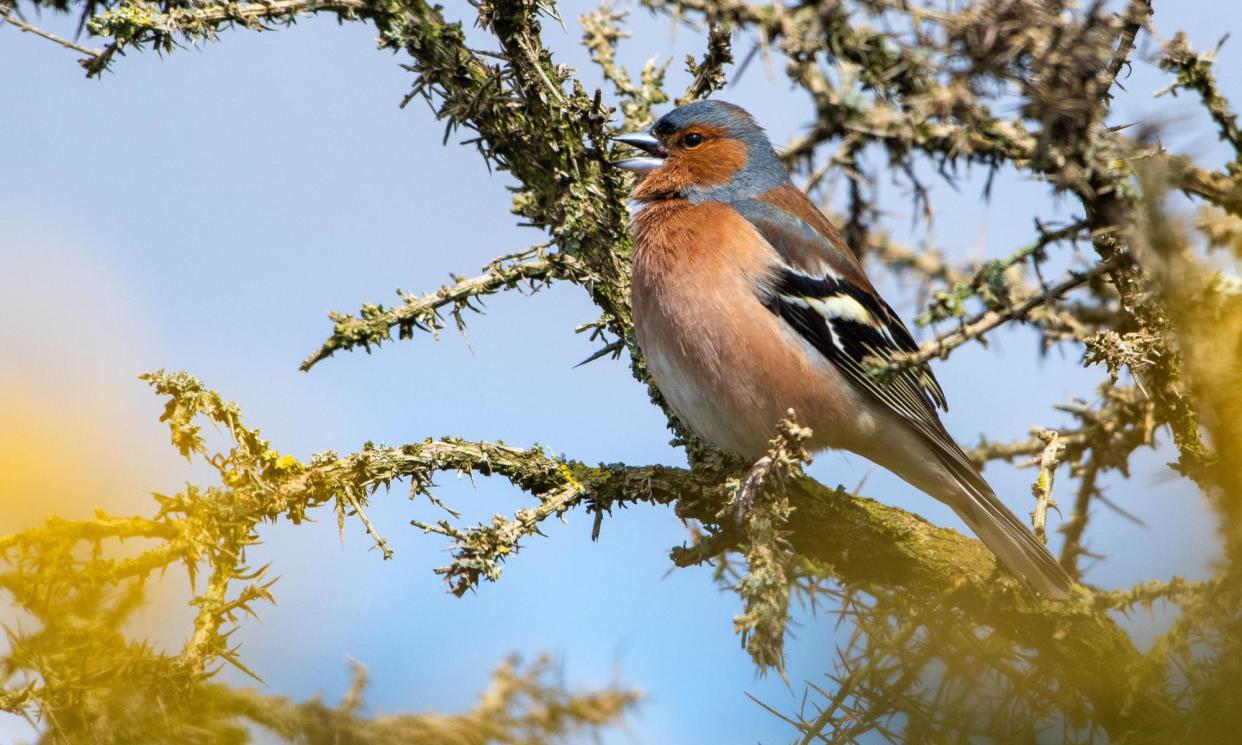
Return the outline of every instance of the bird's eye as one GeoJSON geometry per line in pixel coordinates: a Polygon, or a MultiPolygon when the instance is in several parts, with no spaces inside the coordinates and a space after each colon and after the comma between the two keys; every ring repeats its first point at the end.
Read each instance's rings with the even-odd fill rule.
{"type": "Polygon", "coordinates": [[[696,133],[689,133],[682,138],[681,141],[682,146],[689,149],[699,146],[704,141],[704,137],[700,134],[696,133]]]}

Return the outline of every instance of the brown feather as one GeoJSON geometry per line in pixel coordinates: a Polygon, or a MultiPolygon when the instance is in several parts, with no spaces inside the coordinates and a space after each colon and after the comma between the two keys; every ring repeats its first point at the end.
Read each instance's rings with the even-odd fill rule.
{"type": "Polygon", "coordinates": [[[803,192],[791,183],[787,183],[764,194],[760,200],[773,205],[799,218],[830,242],[841,254],[838,261],[832,261],[833,257],[827,257],[815,246],[805,246],[806,256],[790,256],[792,267],[804,272],[818,260],[828,260],[840,275],[871,294],[877,294],[856,255],[849,247],[840,233],[826,216],[809,200],[803,192]]]}

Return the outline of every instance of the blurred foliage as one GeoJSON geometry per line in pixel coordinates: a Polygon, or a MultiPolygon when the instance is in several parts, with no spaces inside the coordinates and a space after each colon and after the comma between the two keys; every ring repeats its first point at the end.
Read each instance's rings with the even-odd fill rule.
{"type": "MultiPolygon", "coordinates": [[[[615,722],[638,702],[637,692],[617,687],[596,692],[568,693],[557,681],[549,659],[522,666],[512,659],[496,670],[491,688],[467,714],[362,716],[364,673],[357,667],[353,687],[337,708],[315,701],[297,703],[253,690],[231,689],[210,680],[226,664],[252,676],[230,639],[243,621],[274,600],[267,568],[247,565],[247,549],[259,542],[262,523],[286,518],[298,524],[316,507],[334,507],[340,521],[356,516],[373,532],[363,510],[368,495],[399,475],[426,484],[435,470],[463,468],[488,456],[461,442],[429,442],[395,451],[372,447],[343,461],[328,453],[317,454],[307,465],[277,452],[242,420],[238,409],[185,373],[143,376],[167,402],[164,414],[174,444],[185,456],[202,458],[219,475],[219,486],[189,485],[176,495],[156,495],[158,509],[154,517],[115,517],[99,512],[90,520],[69,521],[51,517],[43,527],[0,538],[0,557],[9,569],[0,576],[0,586],[12,597],[19,615],[7,627],[7,651],[0,659],[4,685],[0,708],[41,722],[46,743],[249,743],[254,724],[292,743],[498,743],[530,745],[563,741],[615,722]],[[146,587],[177,566],[189,572],[194,612],[184,646],[174,655],[135,637],[133,623],[142,617],[146,587]],[[211,452],[201,429],[206,422],[229,434],[228,450],[211,452]]],[[[542,462],[540,453],[513,451],[513,457],[542,462]]],[[[497,451],[493,461],[501,472],[509,454],[497,451]]],[[[381,550],[384,540],[372,533],[381,550]]]]}
{"type": "MultiPolygon", "coordinates": [[[[795,4],[722,0],[641,0],[646,9],[702,32],[704,53],[686,62],[691,84],[680,96],[665,90],[667,66],[653,60],[635,75],[617,62],[627,11],[610,4],[584,16],[582,41],[608,90],[592,90],[544,44],[543,23],[562,21],[551,0],[476,1],[458,19],[421,0],[273,0],[269,2],[24,1],[24,7],[75,12],[99,48],[40,33],[78,53],[89,75],[100,75],[129,50],[216,42],[227,29],[271,30],[314,12],[374,24],[383,49],[402,54],[414,82],[406,101],[424,100],[444,123],[514,184],[512,213],[547,236],[429,294],[400,293],[398,305],[366,304],[357,315],[333,313],[333,334],[302,363],[305,370],[340,352],[441,331],[447,313],[459,329],[484,295],[563,282],[587,291],[601,315],[577,327],[600,345],[590,360],[627,354],[636,380],[649,383],[629,319],[628,176],[611,167],[610,136],[648,124],[663,105],[711,95],[758,56],[783,63],[786,76],[815,109],[814,123],[782,150],[785,162],[812,198],[845,194],[835,221],[871,270],[901,273],[925,305],[917,320],[936,332],[917,352],[873,367],[875,375],[938,358],[1012,324],[1028,327],[1042,350],[1064,349],[1100,371],[1100,382],[1021,435],[1008,431],[971,451],[979,465],[1005,460],[1033,467],[1034,523],[1046,531],[1059,497],[1067,506],[1061,562],[1076,577],[1089,557],[1092,516],[1104,508],[1141,520],[1101,488],[1105,475],[1127,475],[1135,452],[1169,436],[1179,457],[1170,470],[1198,485],[1217,517],[1223,560],[1206,581],[1152,580],[1131,588],[1084,587],[1065,603],[1033,598],[999,570],[982,545],[907,513],[800,476],[800,429],[790,420],[759,464],[735,463],[696,440],[668,415],[690,468],[617,464],[593,466],[499,444],[445,439],[391,448],[369,444],[353,455],[319,454],[306,464],[280,454],[240,423],[236,409],[186,375],[153,374],[177,447],[214,465],[222,484],[161,498],[158,516],[62,522],[3,539],[4,586],[36,623],[11,632],[2,707],[43,718],[49,733],[122,732],[147,720],[132,714],[155,691],[164,710],[223,712],[195,717],[206,738],[228,736],[241,714],[233,694],[206,682],[219,664],[243,665],[227,633],[271,593],[264,568],[247,568],[244,557],[263,520],[300,519],[320,505],[362,522],[385,557],[391,552],[363,510],[377,489],[400,479],[433,503],[431,475],[443,470],[501,476],[532,497],[534,505],[484,525],[462,527],[455,514],[416,526],[450,541],[452,561],[438,570],[457,594],[494,580],[545,520],[581,506],[595,515],[595,532],[612,508],[638,501],[668,505],[695,526],[693,543],[670,552],[677,566],[709,562],[745,605],[735,624],[759,670],[780,669],[791,603],[838,613],[851,632],[823,686],[808,681],[803,710],[783,713],[799,742],[849,742],[872,736],[903,742],[1232,742],[1242,727],[1242,422],[1238,417],[1242,347],[1242,141],[1233,109],[1218,87],[1214,52],[1195,51],[1181,33],[1166,38],[1155,19],[1176,3],[989,0],[945,4],[904,0],[810,0],[795,4]],[[1047,209],[1072,204],[1070,220],[1036,219],[1031,239],[996,262],[954,262],[932,246],[904,246],[878,229],[880,178],[894,179],[926,221],[936,215],[927,178],[956,184],[970,166],[994,175],[1011,172],[1046,185],[1047,209]],[[1219,169],[1163,147],[1155,130],[1110,121],[1115,90],[1140,57],[1170,77],[1167,95],[1190,95],[1233,156],[1219,169]],[[163,655],[122,635],[118,624],[139,606],[144,577],[174,563],[202,575],[192,635],[179,655],[163,655]],[[1140,650],[1115,621],[1116,614],[1172,606],[1176,617],[1150,650],[1140,650]],[[208,454],[194,421],[207,417],[234,436],[229,452],[208,454]],[[108,558],[100,545],[114,539],[155,543],[132,558],[108,558]],[[476,24],[491,40],[485,49],[466,44],[463,22],[476,24]],[[118,693],[121,677],[141,682],[135,694],[118,693]],[[1198,205],[1193,221],[1180,215],[1186,199],[1198,205]]],[[[561,726],[594,726],[620,714],[634,699],[615,690],[562,707],[561,726]]],[[[383,720],[354,721],[352,698],[333,711],[317,704],[273,706],[303,723],[324,718],[365,729],[383,720]]],[[[6,20],[33,34],[13,0],[0,0],[6,20]]]]}

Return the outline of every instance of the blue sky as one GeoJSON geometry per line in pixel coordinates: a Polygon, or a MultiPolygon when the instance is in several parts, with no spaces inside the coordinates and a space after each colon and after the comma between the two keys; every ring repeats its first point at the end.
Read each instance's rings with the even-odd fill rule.
{"type": "MultiPolygon", "coordinates": [[[[206,474],[176,457],[137,374],[150,368],[187,369],[236,402],[279,450],[303,457],[323,448],[349,453],[368,440],[394,444],[442,434],[540,444],[584,461],[684,462],[623,361],[573,367],[594,348],[572,328],[597,316],[583,292],[571,286],[489,300],[486,315],[470,319],[470,345],[453,332],[330,359],[306,375],[296,365],[330,330],[326,312],[393,300],[393,289],[424,290],[542,238],[509,218],[506,175],[489,173],[471,147],[441,146],[443,128],[422,103],[396,107],[412,81],[399,56],[375,52],[372,27],[312,19],[275,33],[231,32],[219,43],[170,55],[129,53],[102,81],[85,81],[71,53],[10,28],[0,28],[0,85],[7,112],[0,126],[0,325],[0,409],[15,420],[8,430],[65,452],[65,466],[35,481],[0,484],[4,531],[31,524],[49,511],[81,516],[89,506],[147,512],[149,491],[169,491],[206,474]]],[[[709,569],[671,570],[666,550],[688,539],[685,528],[664,508],[617,511],[592,544],[589,515],[574,514],[525,547],[498,583],[456,600],[430,571],[446,559],[443,542],[417,533],[407,522],[433,513],[397,492],[376,498],[370,514],[397,554],[383,563],[355,524],[341,546],[330,514],[314,525],[268,527],[252,563],[273,562],[278,603],[235,637],[272,693],[337,699],[348,683],[347,657],[371,668],[371,709],[463,711],[484,687],[491,667],[509,653],[556,655],[570,685],[599,685],[615,679],[643,688],[647,702],[608,743],[778,743],[792,738],[788,727],[743,696],[749,691],[781,710],[796,710],[803,681],[822,682],[833,655],[833,620],[802,613],[789,649],[792,693],[778,679],[759,679],[731,629],[736,599],[712,584],[709,569]]],[[[1072,349],[1039,358],[1033,337],[1018,330],[997,335],[991,348],[966,348],[936,368],[953,408],[945,423],[964,442],[1011,438],[1062,421],[1049,407],[1074,395],[1090,398],[1101,372],[1080,370],[1072,349]]],[[[1167,446],[1136,461],[1130,482],[1111,481],[1108,494],[1151,523],[1147,530],[1101,512],[1090,547],[1111,557],[1090,569],[1089,579],[1112,587],[1177,573],[1200,577],[1212,555],[1212,522],[1198,494],[1162,468],[1173,456],[1167,446]]],[[[980,172],[956,191],[937,186],[931,241],[960,257],[1003,255],[1028,240],[1032,217],[1070,214],[1073,204],[1050,205],[1043,186],[1005,174],[987,204],[979,198],[980,172]]],[[[1116,110],[1117,120],[1165,121],[1166,143],[1217,164],[1225,153],[1190,104],[1150,100],[1161,79],[1139,63],[1116,110]]],[[[722,96],[755,111],[778,144],[810,123],[808,104],[783,80],[756,64],[722,96]]],[[[809,470],[826,483],[865,484],[863,493],[913,509],[939,524],[958,524],[946,509],[859,460],[826,453],[809,470]]],[[[672,89],[685,83],[679,60],[702,45],[697,34],[636,10],[621,60],[636,70],[647,57],[673,58],[672,89]]],[[[528,503],[504,483],[442,477],[440,496],[475,521],[528,503]]],[[[1242,24],[1242,9],[1230,4],[1182,3],[1167,19],[1157,2],[1157,24],[1185,28],[1198,49],[1242,24]]],[[[550,44],[593,85],[576,20],[588,3],[561,3],[568,30],[544,24],[550,44]]],[[[930,237],[910,219],[907,195],[884,184],[886,227],[916,244],[930,237]]],[[[994,466],[986,474],[1017,512],[1028,510],[1029,473],[994,466]]],[[[147,630],[167,645],[182,640],[186,626],[171,623],[147,630]]],[[[1218,70],[1240,69],[1242,53],[1235,43],[1223,49],[1218,70]]],[[[0,742],[29,733],[20,722],[0,717],[0,742]]],[[[1221,82],[1226,95],[1242,103],[1242,77],[1221,82]]],[[[1130,623],[1142,640],[1159,625],[1140,618],[1130,623]]],[[[39,24],[70,33],[68,20],[46,17],[39,24]]],[[[165,598],[172,619],[186,611],[165,598]]]]}

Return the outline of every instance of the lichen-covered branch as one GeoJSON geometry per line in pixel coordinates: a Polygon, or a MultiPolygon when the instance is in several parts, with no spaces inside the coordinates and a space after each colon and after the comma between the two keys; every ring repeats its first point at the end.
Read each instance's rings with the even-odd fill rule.
{"type": "Polygon", "coordinates": [[[678,106],[705,98],[724,87],[726,83],[724,68],[733,62],[730,31],[726,26],[716,23],[711,23],[708,28],[707,49],[701,61],[695,60],[693,56],[687,57],[686,64],[692,78],[685,92],[673,103],[678,106]]]}
{"type": "Polygon", "coordinates": [[[1042,309],[1069,292],[1107,275],[1128,258],[1120,256],[1094,266],[1085,272],[1075,273],[1048,288],[1044,293],[1031,296],[1020,302],[998,311],[988,310],[963,322],[958,329],[939,336],[922,344],[917,352],[894,354],[890,360],[876,360],[873,365],[877,375],[885,375],[901,369],[924,364],[937,357],[947,357],[952,350],[972,340],[980,339],[989,332],[1008,322],[1026,318],[1028,314],[1042,309]]]}
{"type": "Polygon", "coordinates": [[[669,98],[663,87],[667,64],[658,64],[655,58],[649,59],[641,71],[639,84],[633,83],[628,72],[616,63],[616,47],[619,41],[629,35],[621,29],[620,23],[628,16],[628,12],[606,4],[594,11],[580,16],[580,22],[584,30],[583,43],[606,81],[611,84],[618,98],[618,107],[623,119],[622,128],[630,132],[649,125],[653,120],[653,107],[667,102],[669,98]]]}
{"type": "Polygon", "coordinates": [[[583,284],[590,281],[590,274],[571,257],[557,253],[547,253],[547,245],[541,245],[494,261],[479,275],[471,277],[455,277],[454,282],[432,293],[421,295],[399,292],[403,304],[392,309],[379,305],[364,305],[357,316],[333,313],[334,330],[332,336],[315,352],[302,362],[301,369],[305,371],[335,353],[361,346],[368,351],[392,338],[392,330],[397,329],[399,339],[411,339],[417,330],[428,332],[437,338],[444,325],[444,312],[451,315],[458,330],[464,333],[466,326],[463,315],[465,311],[480,311],[474,304],[483,297],[508,289],[537,291],[555,280],[569,279],[583,284]]]}
{"type": "Polygon", "coordinates": [[[14,14],[14,9],[9,2],[0,3],[0,18],[6,24],[18,29],[23,32],[35,35],[72,51],[75,51],[87,56],[79,62],[88,68],[106,54],[104,50],[86,47],[71,40],[67,39],[25,22],[14,14]]]}
{"type": "MultiPolygon", "coordinates": [[[[968,625],[978,624],[1022,648],[1039,650],[1032,663],[1055,671],[1052,675],[1075,690],[1068,698],[1085,697],[1102,726],[1112,734],[1162,730],[1168,714],[1157,690],[1134,690],[1126,681],[1127,671],[1136,670],[1144,662],[1127,637],[1112,621],[1082,607],[1085,599],[1063,604],[1042,602],[1024,593],[1013,580],[1000,574],[989,552],[979,543],[950,530],[934,527],[915,515],[802,478],[786,493],[792,507],[788,539],[797,555],[819,566],[821,575],[835,577],[853,591],[886,593],[895,588],[906,600],[935,613],[949,615],[968,625]]],[[[702,562],[724,551],[745,546],[741,533],[722,528],[701,545],[674,551],[673,558],[680,566],[702,562]]],[[[683,499],[678,505],[679,516],[712,522],[719,506],[710,500],[683,499]]]]}
{"type": "Polygon", "coordinates": [[[476,745],[495,742],[507,745],[544,745],[550,742],[597,738],[601,729],[622,720],[642,699],[637,691],[613,686],[597,691],[569,691],[557,680],[556,667],[550,657],[542,656],[527,665],[516,658],[507,659],[493,671],[491,684],[469,711],[456,715],[428,714],[389,714],[367,717],[362,713],[367,676],[361,665],[353,664],[353,683],[336,707],[317,699],[298,702],[252,690],[214,687],[211,692],[224,708],[239,711],[244,718],[291,743],[382,743],[389,745],[476,745]]]}
{"type": "Polygon", "coordinates": [[[743,603],[744,612],[734,618],[735,630],[761,672],[774,667],[784,676],[784,643],[795,557],[787,540],[787,523],[794,509],[788,499],[788,486],[803,475],[802,468],[812,460],[805,447],[812,434],[811,430],[797,425],[795,412],[790,410],[787,417],[781,421],[767,451],[735,486],[733,504],[728,508],[742,524],[741,529],[745,536],[743,551],[748,570],[733,586],[743,603]]]}
{"type": "MultiPolygon", "coordinates": [[[[226,636],[241,616],[270,595],[263,570],[242,566],[239,558],[265,519],[301,520],[320,507],[335,509],[342,526],[355,517],[386,557],[385,528],[366,518],[367,500],[399,480],[436,505],[431,477],[445,471],[502,476],[533,499],[531,506],[481,526],[461,526],[455,514],[414,525],[450,541],[451,561],[439,571],[457,594],[499,577],[504,564],[552,518],[581,507],[595,515],[594,533],[611,507],[638,501],[672,506],[703,525],[703,539],[672,554],[680,565],[745,555],[750,572],[736,583],[745,607],[737,625],[758,664],[777,665],[791,601],[828,599],[852,628],[825,690],[814,690],[810,715],[790,718],[803,741],[846,741],[879,731],[930,741],[1033,741],[1060,727],[1066,740],[1209,742],[1237,731],[1236,680],[1242,680],[1238,608],[1242,608],[1242,492],[1237,390],[1239,292],[1236,274],[1209,270],[1158,196],[1177,189],[1204,203],[1199,228],[1211,246],[1242,246],[1242,173],[1235,162],[1217,171],[1155,145],[1155,132],[1108,127],[1111,103],[1144,33],[1157,37],[1150,0],[1080,6],[1064,0],[979,0],[942,9],[895,0],[812,0],[797,4],[740,0],[643,0],[655,13],[706,22],[705,54],[687,63],[693,81],[679,103],[721,89],[732,60],[731,37],[756,39],[752,54],[779,55],[789,80],[812,103],[817,117],[782,155],[815,194],[839,172],[849,179],[843,233],[873,267],[915,275],[929,309],[919,320],[959,324],[910,355],[874,361],[877,375],[941,357],[1006,325],[1032,323],[1046,348],[1059,343],[1109,373],[1097,399],[1059,407],[1075,421],[1014,442],[980,444],[973,457],[1037,465],[1035,523],[1042,536],[1048,528],[1053,474],[1060,464],[1078,481],[1060,560],[1072,573],[1090,552],[1090,515],[1101,505],[1124,511],[1099,485],[1110,470],[1127,475],[1132,455],[1167,428],[1179,450],[1178,469],[1201,485],[1220,515],[1227,565],[1207,583],[1172,581],[1117,591],[1087,591],[1063,605],[1032,598],[1004,576],[977,542],[929,525],[916,516],[796,477],[796,430],[791,423],[767,460],[749,470],[698,442],[669,417],[694,466],[588,465],[502,444],[442,439],[395,447],[368,445],[350,456],[322,453],[305,463],[273,451],[231,406],[187,376],[157,374],[149,379],[171,401],[165,415],[180,451],[208,459],[221,484],[163,497],[154,519],[100,517],[0,539],[0,553],[13,567],[0,584],[48,626],[20,640],[17,656],[54,658],[82,640],[80,627],[56,621],[70,600],[117,615],[138,600],[90,597],[88,584],[132,586],[173,563],[206,573],[188,642],[176,657],[141,655],[118,634],[90,641],[105,668],[138,654],[142,679],[200,682],[221,661],[245,668],[226,636]],[[1082,218],[1056,229],[1037,222],[1029,244],[999,262],[956,265],[935,252],[902,246],[874,227],[883,210],[873,184],[893,178],[930,227],[936,217],[926,173],[956,185],[971,164],[992,175],[1011,169],[1079,202],[1082,218]],[[1138,653],[1106,612],[1174,602],[1183,612],[1147,655],[1138,653]],[[1081,268],[1047,284],[1049,246],[1089,237],[1096,254],[1081,268]],[[70,555],[63,546],[98,547],[121,537],[144,537],[155,547],[122,560],[70,555]],[[208,453],[195,423],[205,417],[235,437],[229,452],[208,453]],[[739,476],[757,492],[738,522],[726,509],[739,476]]],[[[333,315],[334,333],[303,365],[304,370],[333,353],[440,330],[488,294],[567,280],[590,294],[600,319],[582,326],[605,338],[601,353],[628,351],[635,379],[649,382],[629,321],[628,178],[610,166],[609,136],[645,125],[667,101],[663,64],[653,59],[636,77],[617,62],[625,15],[608,5],[583,17],[583,41],[616,101],[618,121],[604,91],[589,91],[545,46],[541,26],[559,15],[547,0],[475,3],[466,12],[490,40],[467,46],[462,26],[422,0],[279,0],[247,3],[85,2],[87,29],[108,42],[86,65],[96,75],[125,50],[212,41],[226,28],[268,30],[314,12],[375,24],[382,48],[402,54],[414,78],[408,99],[423,98],[445,124],[514,182],[513,212],[547,241],[424,296],[402,293],[398,307],[364,306],[358,315],[333,315]]],[[[1193,90],[1223,139],[1241,154],[1237,120],[1216,79],[1212,59],[1174,36],[1158,60],[1177,90],[1193,90]]],[[[37,675],[0,693],[5,708],[70,711],[92,667],[78,673],[37,675]]],[[[352,698],[334,710],[314,710],[354,734],[352,698]]],[[[69,11],[72,0],[26,0],[34,6],[69,11]]],[[[191,697],[190,687],[167,686],[173,702],[191,697]]],[[[277,711],[306,710],[269,701],[277,711]]]]}
{"type": "MultiPolygon", "coordinates": [[[[24,623],[9,627],[0,709],[45,721],[50,742],[244,742],[245,721],[265,727],[290,742],[331,741],[348,736],[385,742],[444,743],[476,731],[511,742],[545,742],[541,738],[590,732],[614,722],[634,706],[638,694],[616,687],[596,693],[572,694],[548,682],[546,660],[522,672],[509,662],[496,673],[495,687],[476,709],[458,717],[360,717],[361,681],[351,695],[352,705],[331,710],[315,702],[298,704],[209,682],[223,662],[252,675],[230,638],[245,616],[254,616],[260,603],[274,601],[267,567],[247,567],[245,549],[261,541],[260,525],[283,517],[301,523],[314,508],[338,502],[344,493],[357,516],[368,496],[398,479],[409,480],[412,492],[431,498],[431,475],[443,471],[497,474],[536,496],[573,483],[589,506],[605,509],[621,493],[603,488],[596,493],[573,478],[570,465],[539,450],[457,440],[431,440],[398,448],[371,446],[343,459],[324,452],[305,463],[274,451],[258,431],[245,425],[238,408],[185,373],[158,372],[143,376],[166,401],[164,415],[174,444],[184,455],[203,458],[219,475],[219,486],[190,485],[176,495],[158,495],[156,516],[121,518],[101,514],[81,522],[52,519],[40,528],[0,537],[0,588],[10,596],[24,623]],[[126,624],[142,608],[144,585],[173,567],[189,572],[195,613],[181,653],[171,656],[127,637],[126,624]],[[206,422],[228,432],[231,442],[223,452],[210,452],[201,432],[206,422]],[[145,538],[152,546],[134,557],[115,558],[120,541],[145,538]],[[201,588],[194,579],[204,569],[209,576],[201,588]]],[[[610,472],[602,468],[588,483],[607,481],[610,472]]]]}
{"type": "Polygon", "coordinates": [[[269,24],[292,23],[301,13],[334,12],[346,18],[356,18],[368,8],[364,0],[274,0],[270,2],[236,3],[212,3],[188,7],[166,6],[162,11],[144,3],[121,3],[92,17],[87,26],[94,35],[112,38],[116,53],[131,47],[138,48],[147,45],[163,52],[172,52],[180,42],[216,41],[220,31],[236,26],[257,31],[265,30],[269,24]]]}
{"type": "Polygon", "coordinates": [[[990,307],[1003,307],[1022,296],[1034,295],[1039,291],[1015,281],[1010,277],[1011,271],[1030,260],[1037,268],[1046,257],[1045,252],[1050,245],[1067,240],[1074,240],[1082,235],[1086,227],[1085,221],[1078,221],[1059,229],[1049,230],[1040,225],[1040,236],[1034,241],[1022,247],[1003,259],[986,262],[975,271],[972,277],[955,282],[950,289],[934,293],[933,301],[927,310],[916,319],[919,324],[924,325],[947,318],[960,317],[965,314],[964,304],[967,299],[977,295],[983,298],[990,307]]]}
{"type": "MultiPolygon", "coordinates": [[[[679,514],[710,526],[709,537],[703,544],[673,552],[678,564],[702,561],[726,549],[768,544],[750,528],[742,529],[720,515],[728,500],[709,474],[660,466],[587,465],[548,456],[539,450],[456,440],[434,440],[398,447],[369,446],[350,456],[321,453],[304,464],[279,454],[241,421],[238,409],[185,374],[150,375],[153,386],[169,399],[165,412],[175,444],[185,452],[205,453],[196,420],[203,416],[233,433],[234,445],[227,455],[208,457],[229,486],[212,505],[234,505],[234,531],[262,517],[301,520],[316,506],[330,504],[334,494],[347,487],[367,496],[400,480],[408,480],[414,493],[428,494],[435,471],[462,472],[501,476],[540,501],[538,505],[487,526],[437,531],[453,540],[453,562],[443,572],[458,593],[483,579],[494,579],[500,565],[519,550],[521,541],[538,533],[540,522],[580,506],[597,513],[628,502],[676,503],[679,514]]],[[[773,539],[788,540],[795,553],[854,591],[901,587],[904,595],[928,604],[956,609],[1014,642],[1039,650],[1056,677],[1091,702],[1111,730],[1149,723],[1153,714],[1122,711],[1115,680],[1104,684],[1105,670],[1128,658],[1137,659],[1124,634],[1108,620],[1077,607],[1039,601],[999,573],[991,556],[977,541],[929,525],[916,516],[796,477],[800,431],[792,425],[779,441],[761,480],[773,479],[789,525],[772,522],[773,539]]],[[[116,530],[152,532],[151,525],[113,520],[116,530]]],[[[165,513],[186,508],[185,497],[165,498],[165,513]]],[[[208,644],[202,657],[225,654],[208,644]]]]}
{"type": "Polygon", "coordinates": [[[1032,495],[1036,500],[1036,506],[1032,513],[1032,526],[1037,537],[1046,543],[1047,539],[1046,528],[1049,508],[1058,509],[1052,495],[1056,469],[1060,464],[1066,447],[1055,431],[1045,430],[1036,435],[1045,444],[1037,464],[1038,470],[1036,479],[1032,486],[1032,495]]]}
{"type": "Polygon", "coordinates": [[[1198,91],[1209,114],[1218,126],[1221,138],[1232,146],[1238,158],[1242,162],[1242,133],[1239,129],[1236,115],[1225,98],[1219,91],[1213,72],[1214,53],[1200,54],[1191,49],[1184,33],[1178,32],[1165,47],[1160,63],[1162,69],[1177,73],[1177,80],[1165,90],[1174,92],[1179,88],[1198,91]]]}
{"type": "Polygon", "coordinates": [[[1065,535],[1060,561],[1071,574],[1078,575],[1078,559],[1088,553],[1083,542],[1093,503],[1097,501],[1133,520],[1138,519],[1102,495],[1098,485],[1100,476],[1110,470],[1117,470],[1128,476],[1128,465],[1135,451],[1142,447],[1154,447],[1156,430],[1159,425],[1158,410],[1151,398],[1136,386],[1119,386],[1110,380],[1099,386],[1099,403],[1076,401],[1056,407],[1077,420],[1075,426],[1051,430],[1034,429],[1028,438],[1008,443],[983,442],[967,454],[980,467],[993,460],[1018,461],[1025,465],[1038,466],[1048,447],[1050,437],[1055,437],[1059,462],[1070,464],[1070,474],[1079,480],[1073,509],[1058,530],[1065,535]]]}

